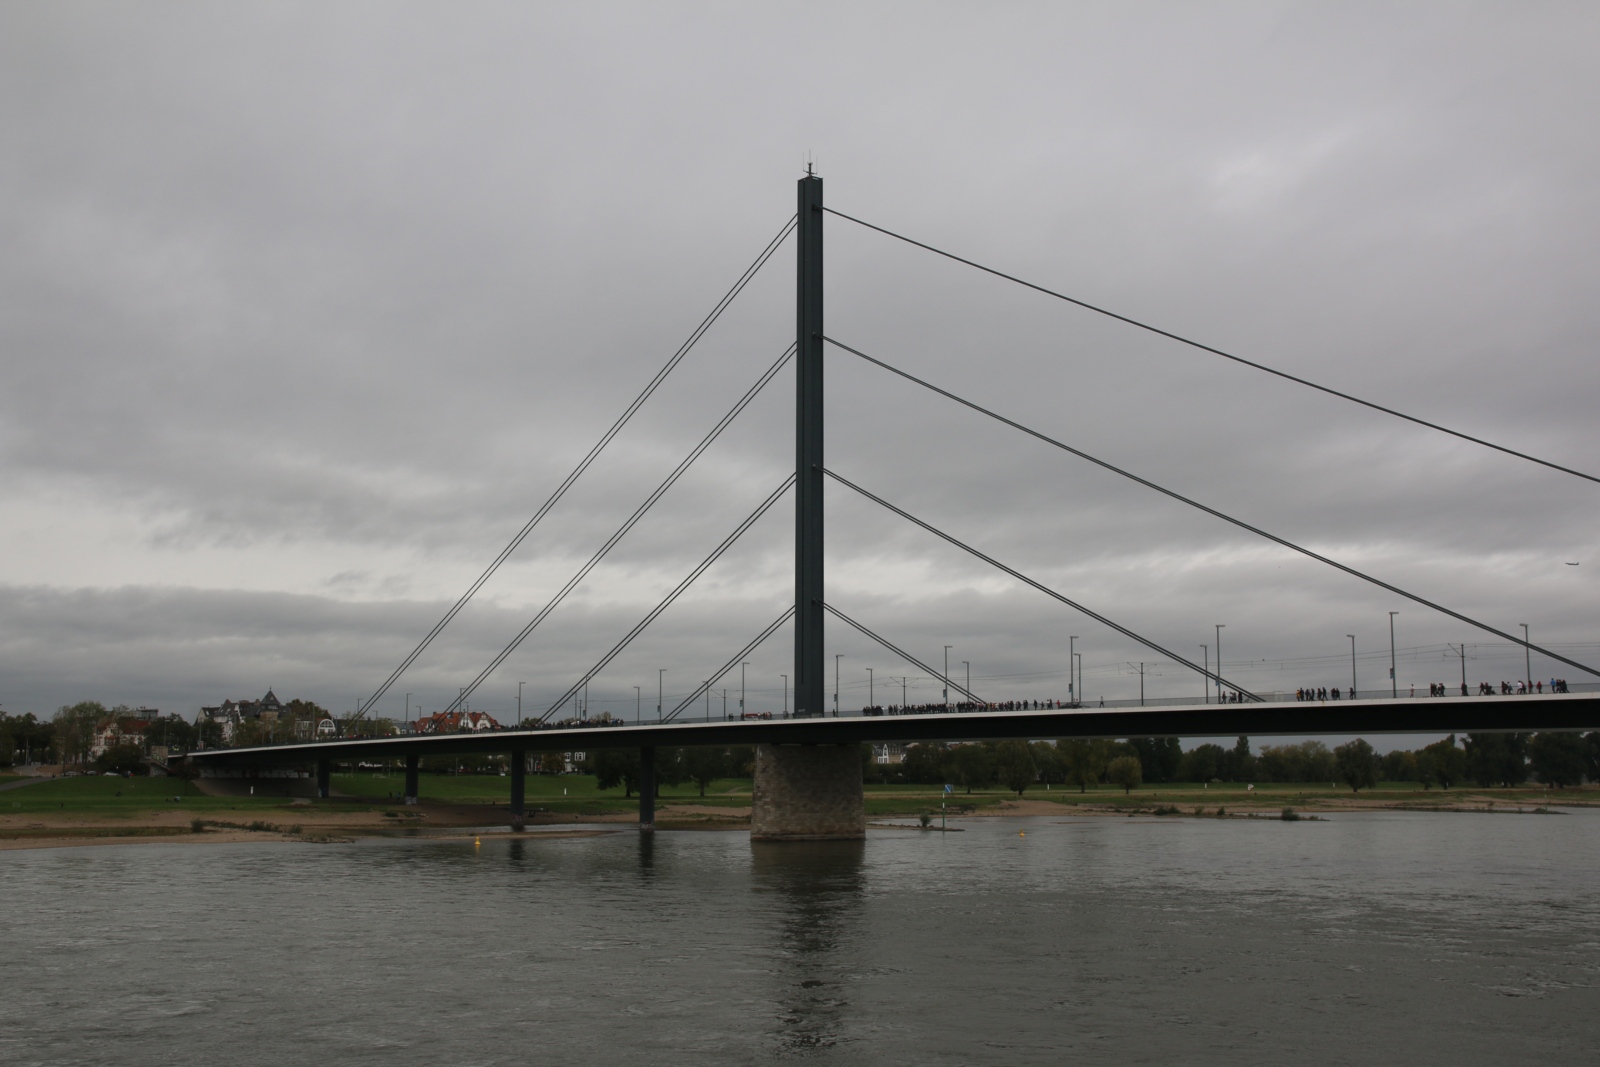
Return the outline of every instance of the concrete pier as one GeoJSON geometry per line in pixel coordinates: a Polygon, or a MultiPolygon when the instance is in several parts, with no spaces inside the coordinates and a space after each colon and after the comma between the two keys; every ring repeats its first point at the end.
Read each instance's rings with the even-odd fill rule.
{"type": "Polygon", "coordinates": [[[525,748],[516,747],[511,750],[509,757],[510,787],[510,809],[513,817],[519,825],[525,814],[525,789],[527,756],[525,748]]]}
{"type": "Polygon", "coordinates": [[[752,841],[802,841],[863,839],[866,833],[860,745],[840,745],[757,745],[756,751],[751,828],[752,841]]]}
{"type": "Polygon", "coordinates": [[[645,746],[640,748],[640,765],[638,782],[639,792],[639,831],[653,831],[656,794],[656,777],[655,758],[656,750],[654,746],[645,746]]]}

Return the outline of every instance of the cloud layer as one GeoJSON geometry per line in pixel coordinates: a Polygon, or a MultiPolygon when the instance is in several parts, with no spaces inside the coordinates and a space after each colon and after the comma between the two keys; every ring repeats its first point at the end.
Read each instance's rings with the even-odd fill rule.
{"type": "MultiPolygon", "coordinates": [[[[789,216],[807,152],[839,209],[1236,353],[1584,470],[1597,467],[1596,145],[1590,137],[1600,19],[1586,7],[1179,6],[599,5],[568,8],[485,5],[14,7],[0,14],[0,443],[0,706],[39,711],[87,697],[181,710],[267,688],[345,709],[372,690],[574,465],[789,216]]],[[[828,333],[1132,471],[1499,626],[1569,649],[1593,648],[1600,488],[1350,405],[1145,334],[830,218],[828,333]]],[[[1294,556],[830,351],[828,464],[883,496],[1182,654],[1198,657],[1224,622],[1224,654],[1247,685],[1346,684],[1351,631],[1373,685],[1387,672],[1387,612],[1398,608],[1404,684],[1453,679],[1442,644],[1474,644],[1473,680],[1517,676],[1519,656],[1458,624],[1294,556]]],[[[446,702],[562,584],[792,339],[792,247],[786,246],[490,587],[379,709],[446,702]]],[[[1080,635],[1090,697],[1136,694],[1135,664],[1158,657],[831,486],[830,599],[930,662],[949,644],[995,698],[1064,696],[1067,636],[1080,635]]],[[[485,708],[558,695],[709,550],[791,468],[791,377],[784,374],[479,694],[485,708]]],[[[687,689],[789,603],[788,504],[779,507],[591,688],[596,711],[687,689]]],[[[846,704],[906,666],[834,626],[846,704]]],[[[781,699],[786,632],[746,668],[750,699],[781,699]]],[[[1193,675],[1166,665],[1146,681],[1158,693],[1199,691],[1193,675]]]]}

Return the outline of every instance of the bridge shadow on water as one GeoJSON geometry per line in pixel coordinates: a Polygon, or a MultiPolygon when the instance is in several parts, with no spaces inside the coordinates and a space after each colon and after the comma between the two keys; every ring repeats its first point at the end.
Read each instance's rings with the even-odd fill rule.
{"type": "Polygon", "coordinates": [[[794,1054],[835,1045],[849,1009],[847,984],[862,934],[866,847],[864,841],[824,841],[820,842],[751,842],[751,865],[754,891],[777,895],[774,931],[778,943],[773,947],[776,1011],[772,1036],[780,1050],[794,1054]]]}

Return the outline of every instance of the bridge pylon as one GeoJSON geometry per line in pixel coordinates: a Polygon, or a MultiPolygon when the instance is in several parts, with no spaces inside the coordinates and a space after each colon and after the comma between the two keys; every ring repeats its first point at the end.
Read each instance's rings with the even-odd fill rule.
{"type": "MultiPolygon", "coordinates": [[[[826,716],[824,629],[824,486],[823,349],[824,345],[823,180],[810,172],[798,181],[797,236],[795,628],[794,639],[795,717],[812,718],[826,716]]],[[[752,800],[752,840],[860,839],[866,834],[859,745],[757,745],[752,800]]]]}

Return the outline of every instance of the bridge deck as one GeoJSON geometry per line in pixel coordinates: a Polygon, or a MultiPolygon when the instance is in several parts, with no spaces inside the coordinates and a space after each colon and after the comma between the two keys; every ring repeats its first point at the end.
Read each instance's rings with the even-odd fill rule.
{"type": "Polygon", "coordinates": [[[1600,730],[1600,695],[1563,694],[1202,705],[1157,708],[1075,709],[838,717],[739,722],[675,723],[349,739],[197,752],[192,757],[211,767],[262,766],[320,760],[382,759],[512,751],[566,751],[621,747],[774,744],[828,744],[1009,739],[1120,738],[1146,736],[1276,736],[1289,735],[1600,730]]]}

